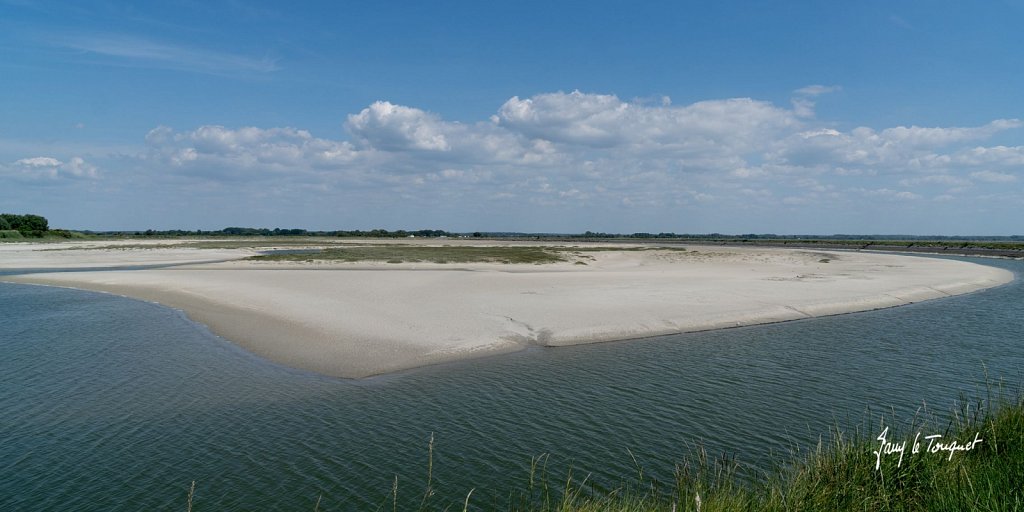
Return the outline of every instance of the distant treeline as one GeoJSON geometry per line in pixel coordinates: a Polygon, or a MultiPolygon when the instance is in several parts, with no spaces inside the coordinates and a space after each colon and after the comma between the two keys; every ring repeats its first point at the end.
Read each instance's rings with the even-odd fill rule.
{"type": "Polygon", "coordinates": [[[134,236],[157,237],[206,236],[245,236],[249,237],[264,236],[345,237],[398,238],[403,238],[411,236],[424,237],[460,236],[443,230],[432,230],[428,229],[411,231],[403,230],[390,231],[385,229],[361,230],[344,230],[322,231],[300,229],[229,227],[219,230],[156,230],[150,229],[143,231],[84,231],[88,234],[104,236],[134,236]]]}
{"type": "MultiPolygon", "coordinates": [[[[790,240],[796,241],[811,240],[846,241],[1024,241],[1024,235],[1002,236],[960,235],[949,236],[935,235],[857,235],[853,234],[809,235],[751,234],[732,235],[717,233],[702,234],[662,232],[657,234],[642,232],[630,234],[613,234],[587,231],[581,234],[561,235],[548,234],[538,236],[558,236],[578,238],[615,238],[672,239],[726,241],[767,241],[790,240]]],[[[524,234],[504,233],[497,236],[525,236],[524,234]]],[[[496,234],[486,234],[491,237],[496,234]]]]}
{"type": "Polygon", "coordinates": [[[20,215],[4,213],[0,215],[0,237],[9,238],[17,232],[17,237],[42,237],[49,232],[48,220],[42,216],[31,214],[20,215]]]}
{"type": "Polygon", "coordinates": [[[876,242],[955,242],[959,243],[980,241],[997,242],[1024,242],[1024,235],[1004,236],[960,235],[953,236],[931,235],[866,235],[848,234],[814,235],[746,234],[733,235],[718,233],[708,233],[640,232],[625,234],[586,231],[582,233],[485,232],[481,231],[460,233],[437,229],[401,230],[372,229],[368,230],[310,230],[298,228],[272,228],[228,227],[218,230],[156,230],[150,229],[143,231],[83,231],[87,234],[105,236],[158,237],[213,236],[243,236],[252,237],[269,236],[402,238],[413,236],[429,238],[446,237],[558,239],[655,239],[668,240],[749,243],[832,242],[845,245],[850,244],[876,242]]]}

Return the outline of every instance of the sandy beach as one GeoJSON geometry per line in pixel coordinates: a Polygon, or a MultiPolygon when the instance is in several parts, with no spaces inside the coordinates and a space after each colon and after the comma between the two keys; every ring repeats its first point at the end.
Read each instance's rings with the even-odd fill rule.
{"type": "Polygon", "coordinates": [[[270,262],[241,260],[257,252],[250,248],[198,248],[154,243],[150,248],[124,242],[121,247],[70,242],[65,244],[0,244],[0,269],[85,268],[89,270],[0,276],[0,280],[103,291],[154,302],[182,310],[215,333],[271,361],[332,376],[358,378],[442,362],[515,351],[530,346],[560,346],[749,325],[884,308],[975,291],[1012,281],[1012,272],[965,262],[901,255],[763,248],[686,246],[686,250],[597,250],[580,254],[572,261],[546,264],[330,262],[270,262]],[[138,270],[95,270],[116,267],[175,263],[173,267],[138,270]]]}

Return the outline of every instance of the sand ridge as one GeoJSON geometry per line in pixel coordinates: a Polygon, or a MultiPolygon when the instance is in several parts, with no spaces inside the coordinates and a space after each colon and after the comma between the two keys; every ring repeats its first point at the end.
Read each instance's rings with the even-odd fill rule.
{"type": "MultiPolygon", "coordinates": [[[[687,250],[582,251],[565,262],[539,265],[487,263],[460,264],[359,262],[355,263],[233,261],[184,265],[159,269],[50,273],[3,277],[8,281],[72,287],[120,294],[178,308],[219,335],[273,361],[333,376],[358,378],[435,363],[514,351],[530,346],[561,346],[774,322],[889,307],[983,289],[1012,281],[1013,272],[967,262],[901,255],[743,247],[687,246],[687,250]]],[[[171,247],[113,251],[119,266],[133,261],[127,252],[137,251],[137,259],[186,262],[245,257],[252,249],[187,249],[171,247]]],[[[0,251],[0,268],[30,259],[23,251],[0,251]]],[[[75,260],[73,255],[49,256],[35,253],[36,266],[75,260]]],[[[102,251],[58,251],[82,254],[91,267],[104,261],[102,251]]]]}

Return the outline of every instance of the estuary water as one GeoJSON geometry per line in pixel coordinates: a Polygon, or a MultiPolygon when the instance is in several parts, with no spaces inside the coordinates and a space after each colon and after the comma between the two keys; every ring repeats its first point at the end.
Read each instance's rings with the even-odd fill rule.
{"type": "Polygon", "coordinates": [[[698,442],[711,453],[727,452],[754,468],[766,469],[795,447],[810,447],[834,425],[857,425],[869,411],[908,420],[922,405],[939,414],[949,411],[961,393],[984,395],[985,376],[1018,386],[1024,370],[1024,261],[965,259],[1016,271],[1019,280],[991,290],[885,310],[778,324],[557,349],[540,349],[355,381],[327,378],[267,362],[217,337],[176,310],[106,294],[0,282],[0,510],[185,510],[189,485],[195,480],[194,510],[312,510],[321,496],[320,510],[389,510],[396,481],[399,511],[419,504],[426,485],[429,441],[433,435],[433,505],[458,509],[472,488],[472,503],[484,509],[504,506],[510,493],[526,488],[532,458],[545,454],[553,485],[561,485],[570,467],[576,480],[587,476],[598,485],[612,485],[635,476],[634,456],[647,474],[668,481],[674,466],[698,442]]]}

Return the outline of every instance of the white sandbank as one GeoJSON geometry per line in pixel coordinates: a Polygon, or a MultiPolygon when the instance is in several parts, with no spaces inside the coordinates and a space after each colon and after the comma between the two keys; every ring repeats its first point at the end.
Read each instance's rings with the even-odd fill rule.
{"type": "Polygon", "coordinates": [[[60,269],[103,268],[154,265],[166,265],[218,261],[243,258],[258,253],[247,249],[200,249],[180,246],[187,244],[189,240],[176,241],[170,240],[103,240],[99,241],[37,242],[0,242],[0,270],[19,269],[60,269]]]}
{"type": "MultiPolygon", "coordinates": [[[[244,261],[177,266],[172,268],[53,273],[0,277],[6,281],[54,285],[115,293],[178,308],[219,335],[275,362],[333,376],[357,378],[436,363],[518,350],[530,345],[561,346],[774,322],[890,307],[983,289],[1012,281],[1013,272],[972,263],[912,256],[854,252],[688,246],[687,252],[657,250],[592,252],[587,264],[506,265],[496,264],[276,263],[244,261]]],[[[181,248],[45,251],[29,243],[17,251],[0,246],[0,268],[42,268],[86,262],[85,267],[135,264],[139,261],[197,261],[246,257],[252,250],[209,250],[181,248]]]]}

